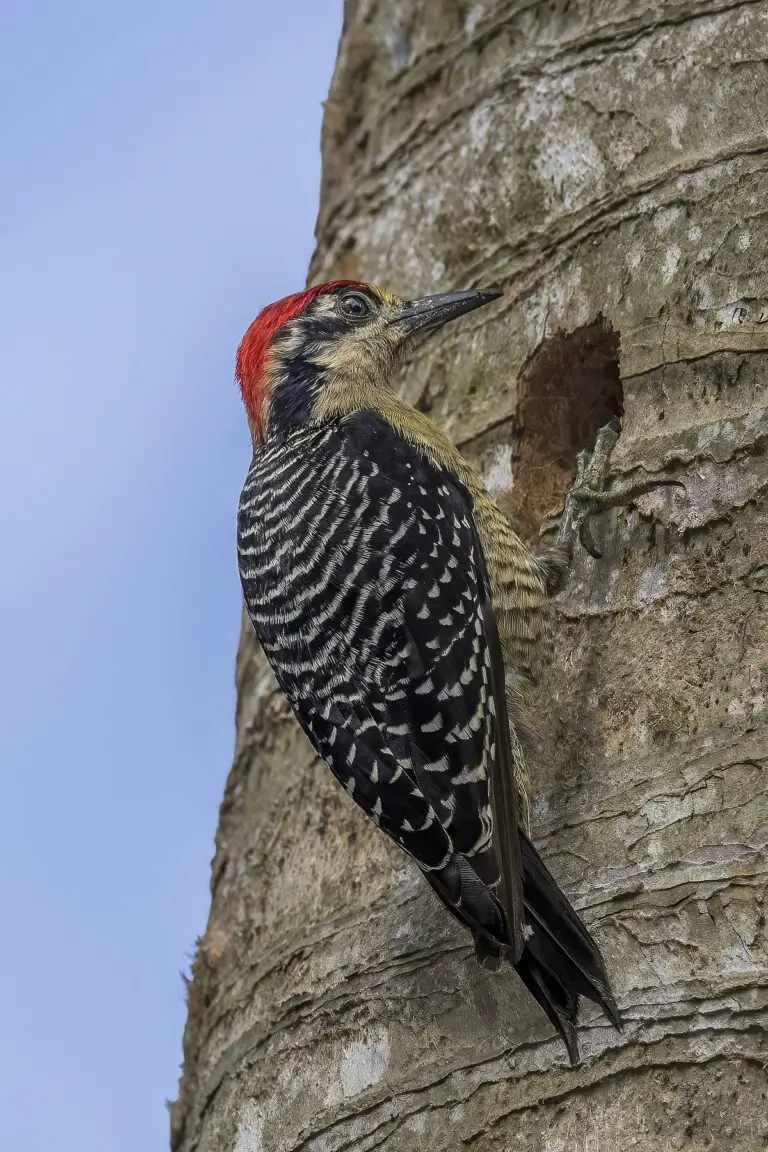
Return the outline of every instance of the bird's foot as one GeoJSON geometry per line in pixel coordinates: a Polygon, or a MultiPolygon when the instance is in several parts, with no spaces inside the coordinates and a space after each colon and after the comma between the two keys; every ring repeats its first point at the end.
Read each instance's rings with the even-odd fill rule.
{"type": "MultiPolygon", "coordinates": [[[[679,480],[653,478],[617,485],[607,489],[606,484],[612,454],[619,436],[620,422],[615,419],[599,430],[593,452],[583,451],[578,454],[576,474],[573,485],[567,495],[554,546],[541,555],[540,561],[545,569],[552,567],[551,591],[555,591],[571,562],[576,538],[591,557],[600,559],[602,554],[595,541],[591,522],[594,516],[609,509],[627,506],[639,497],[659,487],[666,486],[685,487],[679,480]]],[[[545,523],[542,533],[548,529],[545,523]]]]}

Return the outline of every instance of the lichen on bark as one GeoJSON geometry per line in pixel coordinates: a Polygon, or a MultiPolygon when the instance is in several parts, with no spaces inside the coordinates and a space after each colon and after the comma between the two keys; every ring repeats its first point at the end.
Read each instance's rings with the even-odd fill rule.
{"type": "Polygon", "coordinates": [[[552,869],[592,926],[604,950],[627,1023],[619,1037],[587,1007],[581,1037],[584,1062],[571,1071],[551,1030],[510,971],[493,976],[476,968],[469,940],[449,920],[405,859],[371,827],[310,755],[245,625],[238,657],[237,749],[223,804],[213,870],[211,916],[194,965],[182,1082],[172,1124],[175,1152],[340,1152],[345,1149],[585,1152],[722,1148],[750,1152],[768,1144],[765,1066],[768,1011],[766,738],[768,543],[765,496],[768,479],[768,1],[554,0],[357,0],[349,2],[323,129],[324,178],[311,280],[351,273],[408,293],[497,281],[505,287],[504,304],[467,318],[420,348],[401,379],[403,393],[439,421],[478,465],[510,511],[529,512],[531,532],[543,507],[535,476],[543,476],[556,502],[567,466],[561,423],[548,441],[542,413],[551,379],[540,368],[569,372],[558,346],[601,321],[617,340],[624,428],[612,463],[618,476],[661,475],[682,481],[600,521],[601,562],[582,555],[561,598],[555,663],[533,701],[542,748],[534,763],[533,833],[552,869]],[[525,452],[526,425],[537,429],[536,451],[525,452]]]}

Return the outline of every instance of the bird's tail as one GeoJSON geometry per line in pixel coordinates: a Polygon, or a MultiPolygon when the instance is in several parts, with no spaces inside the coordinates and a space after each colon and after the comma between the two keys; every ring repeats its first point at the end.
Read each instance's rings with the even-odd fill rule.
{"type": "Polygon", "coordinates": [[[494,890],[498,885],[496,861],[479,855],[470,859],[456,852],[442,870],[425,873],[425,877],[448,909],[472,931],[478,960],[485,967],[496,970],[506,960],[513,964],[528,989],[544,1010],[562,1038],[572,1064],[579,1060],[576,1028],[579,997],[584,996],[597,1003],[614,1026],[621,1031],[622,1024],[599,948],[586,927],[544,864],[528,837],[519,829],[523,876],[523,893],[525,924],[525,941],[519,960],[515,965],[505,912],[494,890]]]}
{"type": "MultiPolygon", "coordinates": [[[[534,997],[544,1010],[564,1041],[572,1065],[579,1061],[576,1025],[579,996],[584,996],[598,1004],[614,1026],[621,1031],[622,1023],[599,948],[586,927],[546,867],[528,837],[520,830],[520,839],[524,878],[524,897],[526,928],[526,942],[516,970],[534,997]]],[[[494,964],[493,943],[475,934],[476,951],[481,962],[494,964]]]]}

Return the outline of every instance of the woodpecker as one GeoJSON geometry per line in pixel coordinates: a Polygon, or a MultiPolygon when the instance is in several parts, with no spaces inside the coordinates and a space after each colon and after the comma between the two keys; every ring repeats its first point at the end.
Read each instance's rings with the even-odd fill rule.
{"type": "Polygon", "coordinates": [[[618,1029],[622,1025],[598,945],[543,863],[528,834],[526,786],[518,717],[521,680],[539,670],[547,653],[552,581],[565,565],[560,553],[536,558],[521,541],[472,468],[433,422],[402,400],[391,387],[390,378],[412,338],[500,297],[496,289],[442,293],[410,301],[358,281],[336,280],[296,293],[264,308],[246,332],[235,363],[253,442],[253,457],[241,495],[238,514],[238,561],[247,612],[277,680],[315,750],[364,813],[414,860],[448,911],[472,933],[478,960],[491,969],[510,962],[564,1041],[571,1064],[578,1060],[576,1024],[579,996],[594,1000],[618,1029]]]}

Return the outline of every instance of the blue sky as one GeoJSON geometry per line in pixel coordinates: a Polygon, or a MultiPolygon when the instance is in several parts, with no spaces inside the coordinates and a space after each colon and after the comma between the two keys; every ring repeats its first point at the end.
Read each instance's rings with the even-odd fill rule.
{"type": "Polygon", "coordinates": [[[232,375],[235,346],[259,306],[303,285],[312,245],[318,194],[320,121],[341,25],[341,0],[214,3],[4,0],[0,8],[0,486],[2,642],[0,652],[0,858],[3,942],[0,951],[0,1147],[17,1152],[150,1152],[168,1147],[167,1099],[176,1095],[185,1009],[181,973],[207,918],[209,869],[219,805],[233,747],[234,661],[241,607],[234,552],[235,507],[250,448],[232,375]]]}

